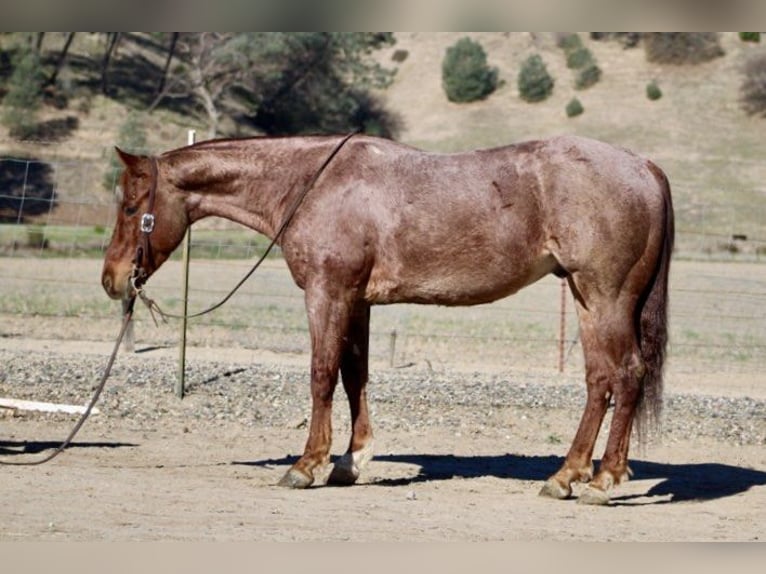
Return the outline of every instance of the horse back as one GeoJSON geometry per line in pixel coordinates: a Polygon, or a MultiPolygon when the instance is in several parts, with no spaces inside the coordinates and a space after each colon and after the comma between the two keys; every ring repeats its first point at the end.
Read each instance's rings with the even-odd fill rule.
{"type": "Polygon", "coordinates": [[[462,305],[489,302],[512,293],[546,275],[590,256],[597,247],[591,239],[604,243],[619,236],[629,222],[650,210],[653,202],[649,188],[656,180],[642,159],[626,151],[592,140],[568,136],[484,150],[451,154],[428,153],[383,140],[360,138],[350,146],[350,153],[333,168],[334,177],[328,178],[312,207],[316,228],[310,240],[316,257],[304,258],[315,262],[340,261],[336,268],[354,268],[354,281],[364,286],[364,297],[371,303],[411,302],[462,305]]]}

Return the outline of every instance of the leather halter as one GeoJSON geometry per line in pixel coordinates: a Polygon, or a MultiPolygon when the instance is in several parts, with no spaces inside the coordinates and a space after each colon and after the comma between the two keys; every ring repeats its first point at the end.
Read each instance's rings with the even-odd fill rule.
{"type": "Polygon", "coordinates": [[[149,234],[154,230],[155,218],[153,213],[154,201],[158,183],[158,167],[156,158],[151,157],[152,164],[153,182],[149,194],[148,211],[141,216],[141,242],[137,248],[131,279],[131,284],[134,290],[132,301],[138,295],[147,306],[154,317],[154,311],[158,312],[162,318],[187,318],[198,317],[211,312],[220,307],[230,299],[234,294],[260,266],[280,239],[308,193],[314,186],[322,174],[343,147],[360,130],[354,130],[343,137],[336,145],[297,197],[287,212],[278,230],[264,252],[251,268],[225,297],[215,304],[202,311],[189,315],[177,315],[164,312],[153,300],[147,297],[142,287],[142,283],[148,275],[141,265],[145,259],[151,260],[151,246],[149,240],[149,234]]]}
{"type": "Polygon", "coordinates": [[[148,274],[145,268],[144,263],[152,261],[150,235],[155,227],[155,223],[154,206],[158,183],[158,167],[156,157],[150,157],[151,163],[152,182],[149,191],[147,210],[142,215],[140,221],[140,229],[141,233],[140,240],[137,246],[133,264],[133,270],[131,276],[131,283],[135,291],[140,291],[140,283],[147,278],[148,274]]]}

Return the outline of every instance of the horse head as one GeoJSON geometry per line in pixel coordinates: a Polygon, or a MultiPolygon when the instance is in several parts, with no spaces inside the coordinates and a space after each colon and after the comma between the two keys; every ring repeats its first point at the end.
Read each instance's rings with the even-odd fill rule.
{"type": "Polygon", "coordinates": [[[114,229],[109,245],[106,251],[102,273],[102,284],[107,294],[114,299],[126,299],[135,294],[135,289],[141,286],[166,260],[183,239],[189,220],[184,205],[184,198],[173,185],[163,180],[162,166],[157,158],[129,154],[116,147],[116,151],[124,167],[115,193],[118,208],[114,229]]]}

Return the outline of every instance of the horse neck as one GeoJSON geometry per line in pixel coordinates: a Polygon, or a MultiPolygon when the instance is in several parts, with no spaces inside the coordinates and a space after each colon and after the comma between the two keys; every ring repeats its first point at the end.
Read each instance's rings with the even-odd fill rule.
{"type": "Polygon", "coordinates": [[[282,223],[289,209],[336,142],[336,138],[291,137],[287,138],[258,138],[242,140],[220,140],[202,143],[170,152],[165,156],[168,167],[168,180],[186,195],[185,203],[190,223],[211,216],[217,216],[245,225],[273,238],[282,223]]]}

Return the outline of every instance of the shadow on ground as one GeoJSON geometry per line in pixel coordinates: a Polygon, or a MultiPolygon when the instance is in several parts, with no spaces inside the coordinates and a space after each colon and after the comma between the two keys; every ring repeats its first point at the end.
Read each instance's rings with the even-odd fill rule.
{"type": "MultiPolygon", "coordinates": [[[[661,480],[643,494],[619,496],[619,489],[611,502],[615,505],[634,503],[638,498],[647,504],[659,504],[713,500],[742,493],[753,487],[766,485],[766,472],[741,467],[717,463],[668,464],[637,460],[631,462],[635,480],[661,480]],[[662,500],[642,500],[655,498],[662,500]]],[[[487,477],[543,482],[563,464],[564,458],[556,456],[527,456],[510,454],[486,456],[464,456],[433,454],[390,454],[375,457],[373,461],[417,466],[421,469],[417,475],[398,478],[373,479],[368,485],[375,486],[401,486],[430,481],[487,477]]],[[[284,458],[232,463],[253,466],[291,465],[298,460],[298,456],[289,456],[284,458]]]]}
{"type": "MultiPolygon", "coordinates": [[[[32,454],[37,454],[49,450],[56,449],[61,445],[61,441],[0,441],[0,456],[8,456],[32,454]]],[[[111,448],[134,447],[138,444],[117,442],[74,442],[67,446],[67,450],[85,448],[111,448]]]]}

